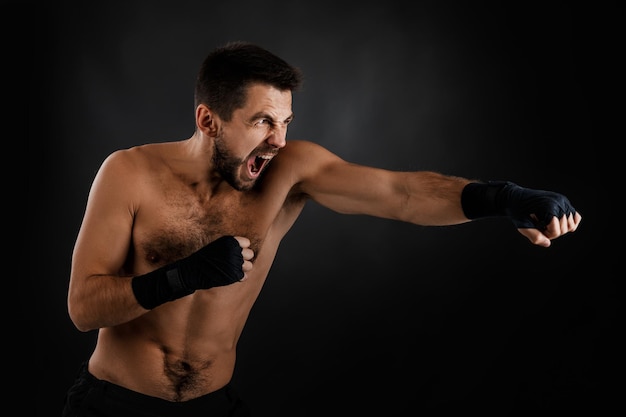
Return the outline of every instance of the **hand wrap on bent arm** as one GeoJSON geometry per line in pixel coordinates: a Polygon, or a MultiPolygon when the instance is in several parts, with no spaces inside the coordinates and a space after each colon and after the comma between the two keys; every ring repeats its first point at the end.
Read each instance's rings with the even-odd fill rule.
{"type": "Polygon", "coordinates": [[[536,228],[543,231],[554,216],[560,219],[564,215],[568,216],[576,211],[569,201],[564,195],[554,192],[525,188],[508,181],[490,181],[486,183],[469,183],[463,189],[461,197],[461,203],[465,216],[469,219],[474,219],[493,216],[508,216],[517,228],[536,228]]]}
{"type": "Polygon", "coordinates": [[[182,297],[191,294],[196,290],[228,285],[240,280],[245,276],[242,268],[243,262],[242,249],[237,240],[231,236],[223,236],[205,246],[187,257],[142,275],[137,276],[132,279],[132,287],[134,295],[141,306],[147,309],[152,309],[159,305],[182,297]]]}

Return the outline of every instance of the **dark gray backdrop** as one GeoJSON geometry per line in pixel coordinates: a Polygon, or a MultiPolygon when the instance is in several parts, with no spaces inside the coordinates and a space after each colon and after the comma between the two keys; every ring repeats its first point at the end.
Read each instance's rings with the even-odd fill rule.
{"type": "Polygon", "coordinates": [[[90,355],[97,333],[78,333],[67,316],[66,299],[71,253],[95,170],[110,151],[147,142],[183,139],[193,134],[193,83],[198,68],[207,51],[229,40],[249,40],[263,45],[304,70],[305,88],[294,96],[295,119],[287,137],[315,140],[348,160],[396,170],[430,169],[479,179],[508,179],[530,187],[553,189],[567,194],[585,218],[578,233],[557,240],[549,250],[532,246],[506,221],[493,219],[449,228],[426,228],[359,216],[341,216],[311,203],[283,242],[275,265],[242,335],[234,382],[258,417],[372,413],[391,417],[414,411],[462,409],[518,416],[539,410],[579,409],[614,395],[606,379],[612,365],[609,355],[617,307],[612,271],[598,266],[595,257],[596,194],[589,180],[597,162],[593,126],[588,13],[557,2],[524,3],[514,6],[483,2],[327,1],[196,1],[156,2],[133,0],[121,2],[52,2],[32,16],[30,27],[44,33],[32,44],[29,116],[30,204],[36,214],[32,223],[40,258],[30,259],[41,307],[35,320],[37,401],[32,404],[38,416],[56,416],[79,364],[90,355]]]}

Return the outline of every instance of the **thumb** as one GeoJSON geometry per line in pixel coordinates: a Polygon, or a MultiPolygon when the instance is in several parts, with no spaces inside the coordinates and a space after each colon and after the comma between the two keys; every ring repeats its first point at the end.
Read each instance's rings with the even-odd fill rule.
{"type": "Polygon", "coordinates": [[[551,240],[547,237],[540,231],[534,228],[517,228],[518,232],[520,233],[532,242],[533,244],[544,247],[549,247],[551,244],[551,240]]]}

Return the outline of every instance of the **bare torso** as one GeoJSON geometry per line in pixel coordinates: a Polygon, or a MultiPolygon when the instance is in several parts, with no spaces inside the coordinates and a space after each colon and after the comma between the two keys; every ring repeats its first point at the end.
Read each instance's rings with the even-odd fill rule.
{"type": "Polygon", "coordinates": [[[276,157],[253,191],[239,192],[227,187],[208,191],[187,178],[167,156],[169,143],[142,151],[152,154],[141,189],[141,206],[134,215],[129,255],[124,270],[127,275],[141,274],[185,256],[223,235],[243,236],[249,238],[255,254],[253,270],[249,271],[246,280],[228,286],[196,291],[191,295],[162,305],[127,323],[100,329],[96,346],[88,368],[95,376],[141,393],[173,401],[185,401],[219,389],[230,381],[234,369],[237,343],[249,313],[262,288],[282,239],[294,222],[304,206],[305,197],[293,193],[293,185],[280,167],[280,156],[276,157]]]}

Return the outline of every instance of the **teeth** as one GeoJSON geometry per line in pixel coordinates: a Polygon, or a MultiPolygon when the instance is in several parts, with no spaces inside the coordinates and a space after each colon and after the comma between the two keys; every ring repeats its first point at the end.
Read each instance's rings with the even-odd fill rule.
{"type": "Polygon", "coordinates": [[[259,159],[260,158],[268,160],[272,158],[274,156],[272,155],[259,155],[259,159]]]}

